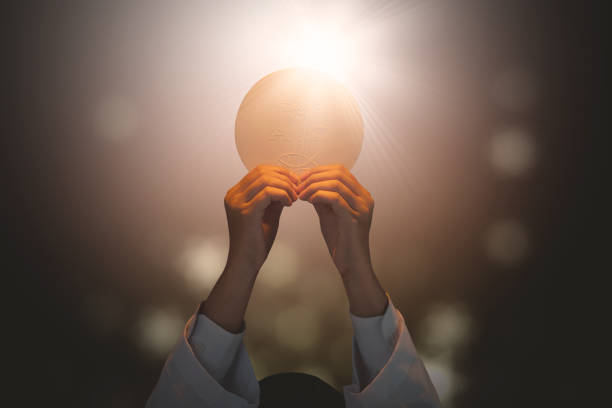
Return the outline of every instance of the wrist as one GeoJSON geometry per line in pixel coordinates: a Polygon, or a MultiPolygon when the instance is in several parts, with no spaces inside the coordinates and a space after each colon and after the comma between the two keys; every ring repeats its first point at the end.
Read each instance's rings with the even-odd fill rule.
{"type": "Polygon", "coordinates": [[[354,269],[350,271],[342,276],[345,289],[349,303],[351,313],[356,316],[363,317],[369,317],[382,315],[386,310],[388,303],[388,299],[386,294],[375,275],[372,267],[364,267],[362,268],[354,269]]]}
{"type": "Polygon", "coordinates": [[[249,280],[251,279],[255,279],[259,271],[259,268],[253,264],[245,261],[241,259],[228,258],[222,274],[238,277],[249,280]]]}
{"type": "Polygon", "coordinates": [[[257,275],[258,270],[244,263],[231,262],[228,260],[226,266],[199,311],[219,326],[232,333],[237,333],[241,331],[243,327],[244,316],[257,275]]]}

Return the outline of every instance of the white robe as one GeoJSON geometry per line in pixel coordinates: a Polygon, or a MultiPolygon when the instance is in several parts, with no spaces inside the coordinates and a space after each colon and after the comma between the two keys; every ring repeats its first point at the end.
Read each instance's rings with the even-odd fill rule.
{"type": "MultiPolygon", "coordinates": [[[[166,361],[158,381],[147,403],[147,408],[168,407],[243,407],[256,408],[259,404],[259,385],[242,339],[246,328],[236,334],[226,331],[205,316],[196,312],[188,321],[181,337],[166,361]]],[[[352,351],[352,384],[343,387],[346,408],[369,407],[440,407],[439,399],[422,362],[418,355],[401,313],[393,305],[388,294],[389,303],[383,315],[365,318],[350,315],[353,326],[352,351]]]]}

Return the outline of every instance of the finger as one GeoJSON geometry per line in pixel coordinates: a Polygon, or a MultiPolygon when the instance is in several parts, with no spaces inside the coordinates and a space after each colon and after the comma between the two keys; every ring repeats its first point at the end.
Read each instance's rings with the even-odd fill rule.
{"type": "Polygon", "coordinates": [[[310,174],[310,169],[306,169],[301,171],[299,172],[301,173],[297,174],[298,180],[299,178],[298,184],[308,175],[310,174]]]}
{"type": "Polygon", "coordinates": [[[266,186],[265,188],[255,195],[255,197],[247,203],[247,207],[248,206],[252,207],[254,212],[263,213],[266,208],[273,202],[279,202],[286,206],[290,206],[292,202],[290,197],[286,191],[275,187],[270,186],[266,186]]]}
{"type": "Polygon", "coordinates": [[[338,169],[332,169],[311,174],[298,185],[298,194],[305,190],[310,184],[327,180],[339,180],[354,193],[359,196],[363,195],[365,190],[356,180],[353,176],[348,173],[338,169]]]}
{"type": "Polygon", "coordinates": [[[322,203],[313,203],[313,207],[314,206],[317,213],[320,217],[325,215],[330,212],[334,212],[333,211],[330,206],[322,203]]]}
{"type": "Polygon", "coordinates": [[[288,191],[291,197],[296,197],[293,201],[297,198],[297,186],[287,177],[279,173],[271,172],[266,172],[259,177],[253,180],[249,185],[245,185],[243,181],[233,187],[227,192],[226,197],[240,197],[237,199],[243,202],[249,202],[265,185],[270,183],[277,187],[285,189],[289,186],[288,191]]]}
{"type": "Polygon", "coordinates": [[[294,172],[288,169],[285,169],[287,172],[286,176],[290,177],[294,184],[299,184],[300,180],[299,176],[294,172]]]}
{"type": "Polygon", "coordinates": [[[245,196],[245,201],[250,201],[256,194],[267,186],[271,186],[283,189],[287,192],[293,201],[297,200],[298,196],[296,191],[296,187],[286,176],[271,172],[258,178],[251,183],[244,192],[245,196]]]}
{"type": "Polygon", "coordinates": [[[346,186],[339,180],[335,179],[336,180],[327,180],[310,184],[307,188],[300,193],[299,198],[307,201],[310,196],[316,192],[321,190],[330,191],[334,191],[340,194],[345,200],[355,211],[362,212],[367,212],[367,205],[364,200],[356,195],[346,186]]]}
{"type": "Polygon", "coordinates": [[[293,183],[298,184],[300,180],[297,174],[294,172],[284,167],[280,166],[271,166],[271,169],[275,171],[285,175],[291,179],[293,183]]]}
{"type": "Polygon", "coordinates": [[[313,204],[326,204],[330,205],[335,213],[340,216],[347,216],[358,217],[359,213],[351,208],[350,206],[339,193],[330,191],[320,190],[311,195],[308,201],[313,204]]]}
{"type": "Polygon", "coordinates": [[[240,183],[240,186],[237,192],[244,192],[249,190],[258,180],[262,178],[266,178],[270,179],[275,178],[281,179],[285,181],[297,194],[297,185],[293,182],[291,178],[284,174],[277,172],[273,170],[265,170],[260,172],[240,183]]]}
{"type": "Polygon", "coordinates": [[[314,167],[307,170],[299,175],[301,181],[310,175],[322,172],[333,170],[339,170],[345,172],[351,176],[354,176],[350,172],[344,165],[338,164],[333,164],[329,165],[323,165],[314,167]]]}
{"type": "Polygon", "coordinates": [[[348,170],[344,165],[338,164],[333,164],[331,165],[323,165],[315,167],[309,169],[307,175],[303,174],[300,175],[300,180],[303,181],[308,175],[324,172],[336,170],[341,172],[345,174],[349,179],[353,180],[355,184],[359,187],[365,192],[367,191],[359,182],[355,175],[348,170]]]}
{"type": "Polygon", "coordinates": [[[300,181],[298,176],[293,172],[285,168],[280,166],[270,165],[259,165],[254,168],[248,173],[243,178],[240,182],[240,184],[248,185],[258,177],[269,172],[273,172],[284,175],[290,179],[293,183],[297,185],[300,181]]]}

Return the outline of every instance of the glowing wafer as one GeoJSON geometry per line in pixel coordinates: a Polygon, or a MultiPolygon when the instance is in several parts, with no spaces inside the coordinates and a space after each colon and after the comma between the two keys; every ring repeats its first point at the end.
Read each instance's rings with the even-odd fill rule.
{"type": "Polygon", "coordinates": [[[363,121],[356,101],[347,89],[331,77],[314,70],[302,68],[292,68],[271,73],[257,82],[249,91],[241,103],[236,120],[235,129],[236,145],[240,156],[248,171],[260,164],[281,165],[297,173],[319,165],[330,164],[341,164],[350,169],[356,161],[361,150],[363,138],[363,121]]]}

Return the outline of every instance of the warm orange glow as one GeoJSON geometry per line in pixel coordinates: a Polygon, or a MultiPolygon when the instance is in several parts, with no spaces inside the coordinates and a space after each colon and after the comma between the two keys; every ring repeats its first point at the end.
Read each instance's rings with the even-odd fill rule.
{"type": "Polygon", "coordinates": [[[236,145],[242,161],[249,170],[260,164],[269,164],[283,166],[297,173],[319,165],[342,164],[349,168],[353,166],[361,151],[363,138],[363,122],[357,102],[347,89],[329,76],[311,69],[294,68],[274,72],[259,80],[246,95],[238,111],[235,128],[236,145]]]}
{"type": "Polygon", "coordinates": [[[335,28],[312,24],[305,24],[297,33],[291,41],[289,59],[297,66],[314,69],[332,76],[336,79],[342,82],[346,82],[351,65],[351,60],[355,52],[355,45],[347,33],[344,33],[335,28]]]}

